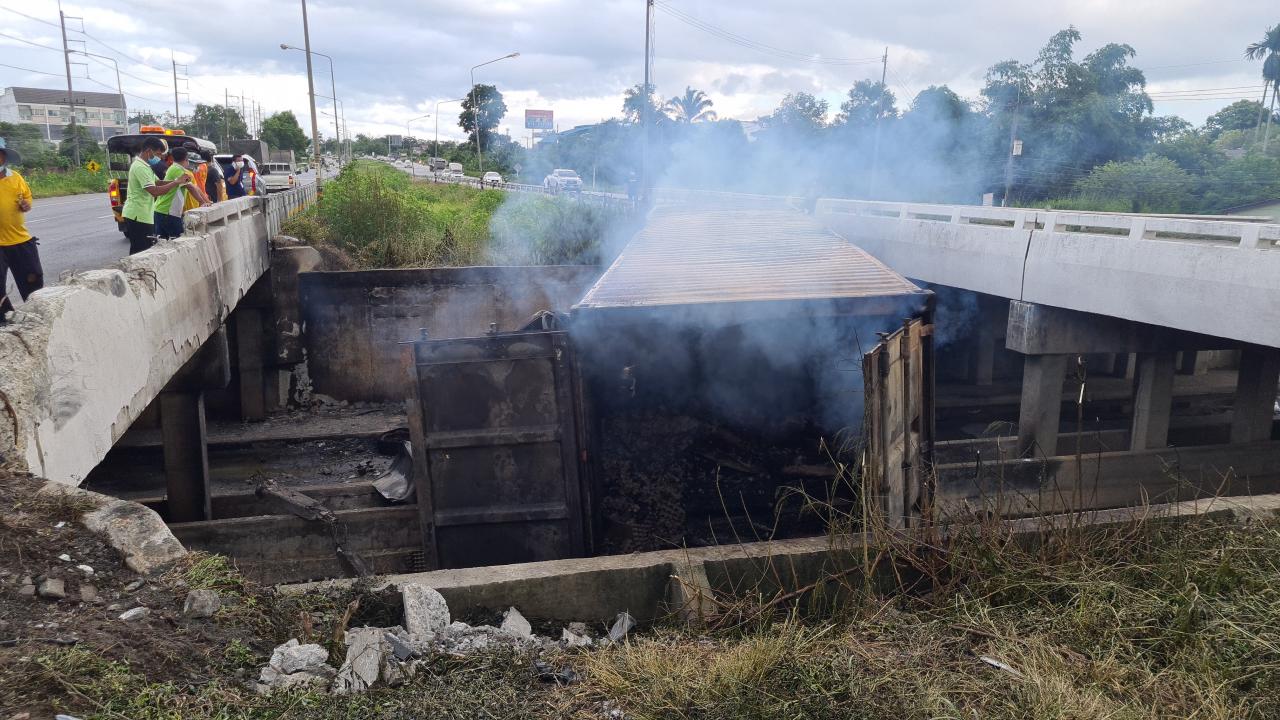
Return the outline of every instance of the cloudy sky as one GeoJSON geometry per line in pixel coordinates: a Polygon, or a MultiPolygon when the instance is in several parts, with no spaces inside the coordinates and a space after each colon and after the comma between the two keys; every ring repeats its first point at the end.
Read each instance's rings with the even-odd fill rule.
{"type": "MultiPolygon", "coordinates": [[[[1233,99],[1261,96],[1260,65],[1242,60],[1243,48],[1280,19],[1275,0],[969,0],[899,0],[890,3],[834,0],[658,0],[655,16],[655,81],[664,97],[680,93],[687,84],[708,91],[720,116],[751,120],[770,111],[787,92],[807,91],[828,99],[834,110],[853,81],[880,76],[879,55],[888,47],[888,79],[901,104],[930,84],[947,84],[965,97],[976,97],[986,67],[1009,57],[1030,62],[1051,33],[1074,24],[1082,34],[1081,55],[1108,42],[1128,43],[1138,51],[1134,63],[1145,70],[1158,114],[1177,114],[1197,123],[1233,99]]],[[[516,51],[520,56],[477,69],[476,81],[498,85],[510,109],[502,128],[521,138],[524,109],[552,109],[561,130],[618,115],[624,89],[642,79],[645,0],[308,0],[312,47],[334,58],[337,88],[352,132],[404,133],[406,120],[435,111],[436,102],[459,98],[468,91],[470,66],[516,51]]],[[[130,109],[173,110],[172,54],[179,64],[182,114],[189,113],[195,102],[220,103],[226,90],[261,104],[265,112],[292,109],[308,125],[304,55],[279,49],[281,43],[302,46],[301,8],[297,0],[221,0],[215,3],[177,3],[155,0],[101,0],[93,4],[63,3],[73,48],[118,59],[130,109]]],[[[60,52],[31,44],[61,48],[55,0],[0,0],[0,84],[57,88],[66,81],[60,52]]],[[[76,89],[114,90],[114,69],[90,57],[87,66],[73,66],[76,89]]],[[[457,105],[440,107],[440,137],[458,138],[457,105]]],[[[330,95],[328,63],[317,57],[317,93],[330,95]]],[[[411,134],[430,138],[435,118],[415,120],[411,134]]],[[[333,119],[320,115],[322,134],[333,135],[333,119]]]]}

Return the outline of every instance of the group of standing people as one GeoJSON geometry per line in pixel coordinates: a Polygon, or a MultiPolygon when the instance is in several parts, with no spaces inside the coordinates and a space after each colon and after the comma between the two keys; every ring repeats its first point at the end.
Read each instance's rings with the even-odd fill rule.
{"type": "MultiPolygon", "coordinates": [[[[169,148],[161,138],[150,137],[143,140],[140,152],[134,156],[128,171],[127,194],[122,212],[131,255],[151,248],[157,238],[174,238],[184,234],[183,215],[189,209],[211,205],[212,201],[206,191],[209,170],[206,162],[183,147],[169,148]]],[[[30,294],[43,287],[44,277],[38,250],[39,239],[31,235],[26,226],[25,214],[31,210],[33,199],[30,187],[14,167],[22,163],[17,149],[7,147],[4,139],[0,137],[0,325],[5,322],[9,313],[15,309],[6,292],[7,275],[11,272],[23,302],[30,294]]],[[[245,185],[248,167],[244,157],[236,154],[225,180],[227,197],[231,199],[248,195],[245,185]]]]}
{"type": "Polygon", "coordinates": [[[141,151],[133,158],[128,172],[127,193],[122,213],[125,223],[124,232],[130,243],[130,255],[151,248],[156,237],[168,239],[180,236],[183,232],[182,214],[188,209],[213,204],[190,166],[190,152],[182,147],[168,148],[161,138],[149,137],[143,141],[141,151]],[[166,157],[170,163],[160,174],[166,157]]]}

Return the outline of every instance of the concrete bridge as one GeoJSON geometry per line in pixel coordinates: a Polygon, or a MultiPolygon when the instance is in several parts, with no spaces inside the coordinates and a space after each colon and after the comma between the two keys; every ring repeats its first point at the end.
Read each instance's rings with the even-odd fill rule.
{"type": "Polygon", "coordinates": [[[1238,349],[1241,353],[1231,432],[1232,442],[1245,443],[1270,439],[1280,357],[1280,225],[1215,219],[823,199],[816,203],[815,216],[828,227],[911,279],[984,294],[984,313],[976,329],[980,336],[976,380],[990,384],[994,345],[1003,339],[1005,347],[1025,355],[1019,427],[1019,452],[1037,449],[1053,456],[1058,434],[1061,396],[1068,358],[1081,354],[1137,354],[1137,382],[1131,450],[1166,447],[1176,358],[1205,350],[1238,349]]]}
{"type": "MultiPolygon", "coordinates": [[[[1280,360],[1280,226],[1233,221],[821,199],[813,218],[911,279],[982,293],[985,320],[973,329],[979,337],[978,383],[991,382],[990,358],[1000,345],[1024,355],[1018,449],[1054,455],[1068,358],[1081,354],[1135,355],[1138,361],[1130,451],[1167,447],[1176,357],[1204,350],[1234,349],[1242,354],[1230,434],[1234,443],[1257,443],[1269,440],[1280,360]]],[[[283,217],[315,199],[313,186],[268,198],[233,201],[189,214],[187,235],[105,269],[82,273],[34,295],[11,325],[0,329],[0,461],[64,483],[79,483],[148,408],[159,408],[165,433],[166,466],[194,476],[203,471],[201,386],[225,386],[234,369],[246,416],[260,416],[278,404],[293,365],[302,362],[297,274],[317,259],[309,248],[271,248],[283,217]]],[[[787,207],[786,199],[730,196],[719,205],[787,207]]],[[[170,498],[174,518],[208,515],[181,498],[170,498]]]]}
{"type": "MultiPolygon", "coordinates": [[[[154,401],[169,392],[165,424],[175,437],[198,435],[204,411],[194,406],[194,395],[182,390],[219,381],[230,372],[225,324],[268,271],[273,257],[269,241],[289,214],[316,200],[315,184],[277,195],[237,199],[186,214],[186,235],[159,243],[151,250],[119,260],[114,267],[74,274],[62,284],[37,291],[0,331],[0,462],[63,483],[78,484],[154,401]]],[[[189,451],[175,462],[200,464],[202,456],[188,443],[175,443],[189,451]]]]}

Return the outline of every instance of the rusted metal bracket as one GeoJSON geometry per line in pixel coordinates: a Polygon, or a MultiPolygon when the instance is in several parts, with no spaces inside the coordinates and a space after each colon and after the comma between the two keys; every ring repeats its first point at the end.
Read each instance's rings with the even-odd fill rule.
{"type": "Polygon", "coordinates": [[[280,487],[273,480],[261,480],[254,493],[273,510],[281,514],[290,514],[306,520],[322,522],[327,526],[334,543],[336,554],[358,578],[373,575],[367,563],[356,553],[347,549],[347,533],[345,525],[338,520],[334,513],[317,500],[294,490],[280,487]]]}

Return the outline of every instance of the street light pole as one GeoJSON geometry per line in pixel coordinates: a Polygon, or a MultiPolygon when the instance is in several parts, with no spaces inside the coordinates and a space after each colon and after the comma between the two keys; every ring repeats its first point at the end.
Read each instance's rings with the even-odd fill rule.
{"type": "Polygon", "coordinates": [[[435,118],[435,137],[434,144],[435,146],[433,156],[436,157],[440,157],[439,152],[439,106],[444,103],[461,102],[467,98],[460,98],[458,99],[438,101],[436,103],[435,118]]]}
{"type": "Polygon", "coordinates": [[[475,69],[506,59],[519,57],[519,52],[515,52],[474,66],[470,69],[471,81],[471,95],[473,119],[476,136],[476,147],[479,171],[483,176],[483,162],[480,138],[481,132],[479,118],[479,109],[476,103],[476,89],[474,75],[475,69]]]}
{"type": "MultiPolygon", "coordinates": [[[[341,140],[342,132],[339,120],[339,101],[336,94],[336,84],[333,60],[331,56],[320,52],[289,45],[282,42],[279,47],[283,50],[298,50],[323,57],[328,61],[331,79],[331,98],[334,102],[334,109],[336,154],[341,156],[341,140]]],[[[308,66],[310,74],[310,61],[308,57],[308,66]]],[[[304,18],[305,16],[305,0],[304,1],[304,18]]]]}
{"type": "Polygon", "coordinates": [[[314,160],[317,170],[316,175],[317,195],[321,193],[322,189],[323,173],[322,159],[316,107],[308,22],[306,0],[301,0],[307,72],[309,99],[313,140],[313,152],[314,160]]]}
{"type": "MultiPolygon", "coordinates": [[[[414,121],[431,117],[431,114],[425,114],[423,115],[412,119],[406,122],[405,128],[406,126],[405,138],[409,137],[410,133],[410,124],[414,121]]],[[[416,177],[416,165],[412,155],[410,155],[411,177],[416,177]]]]}

